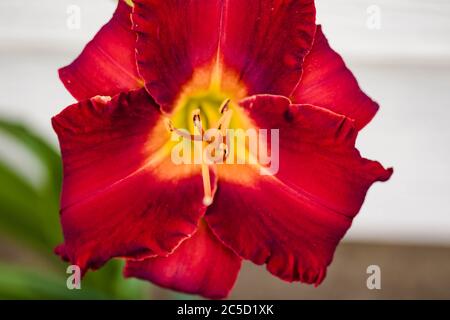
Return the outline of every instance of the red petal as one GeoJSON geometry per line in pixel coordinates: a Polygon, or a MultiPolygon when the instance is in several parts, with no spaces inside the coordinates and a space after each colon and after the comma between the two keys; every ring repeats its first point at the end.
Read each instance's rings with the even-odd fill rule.
{"type": "Polygon", "coordinates": [[[196,83],[196,89],[208,89],[213,66],[221,65],[222,90],[244,87],[248,94],[264,93],[291,94],[300,78],[303,59],[312,46],[315,30],[315,9],[313,0],[229,0],[167,1],[147,0],[136,0],[133,15],[134,29],[138,32],[137,55],[139,70],[145,81],[147,90],[166,111],[172,110],[173,105],[189,81],[195,81],[194,72],[204,68],[208,70],[202,77],[201,83],[196,83]],[[219,56],[219,65],[215,63],[219,56]]]}
{"type": "Polygon", "coordinates": [[[60,78],[71,94],[79,101],[87,99],[97,95],[112,96],[121,92],[142,87],[143,83],[138,74],[137,69],[135,55],[135,49],[136,35],[131,29],[131,22],[130,17],[131,11],[131,7],[121,0],[111,20],[103,27],[89,44],[85,48],[81,54],[72,64],[59,70],[60,78]]]}
{"type": "Polygon", "coordinates": [[[218,40],[218,33],[220,21],[220,6],[221,0],[207,0],[187,1],[167,0],[163,1],[157,0],[135,0],[132,20],[134,29],[138,35],[136,48],[139,71],[145,80],[146,87],[149,92],[163,109],[170,110],[172,104],[180,93],[181,87],[190,80],[195,69],[202,67],[212,61],[216,55],[218,40]]]}
{"type": "Polygon", "coordinates": [[[151,281],[158,285],[171,289],[192,294],[199,294],[208,298],[219,299],[227,297],[236,280],[239,271],[241,266],[241,259],[232,251],[223,245],[212,233],[207,225],[203,222],[196,233],[189,239],[185,241],[178,247],[174,253],[167,257],[150,258],[143,261],[128,261],[125,271],[126,277],[135,277],[151,281]]]}
{"type": "Polygon", "coordinates": [[[170,137],[160,119],[158,107],[143,88],[138,91],[119,95],[108,102],[105,98],[98,97],[69,107],[53,119],[53,126],[58,135],[61,147],[64,166],[64,178],[62,195],[61,218],[65,239],[65,246],[57,250],[62,253],[73,263],[78,265],[83,269],[99,267],[109,259],[116,256],[135,257],[148,257],[156,254],[165,255],[169,253],[183,240],[195,231],[199,220],[205,209],[202,203],[203,195],[203,185],[199,166],[175,166],[161,147],[170,137]]]}
{"type": "Polygon", "coordinates": [[[311,48],[316,28],[315,23],[315,11],[314,0],[272,0],[252,1],[230,0],[224,2],[224,23],[220,48],[225,65],[237,73],[238,77],[247,88],[249,95],[264,93],[284,95],[290,95],[300,79],[303,60],[311,48]]]}
{"type": "Polygon", "coordinates": [[[356,121],[356,127],[360,129],[370,122],[379,108],[378,104],[365,94],[360,88],[357,81],[350,70],[346,66],[341,56],[332,50],[319,25],[318,26],[312,50],[306,58],[304,64],[304,72],[300,83],[294,94],[294,102],[301,104],[311,104],[323,107],[335,112],[346,116],[356,121]]]}
{"type": "Polygon", "coordinates": [[[246,165],[219,165],[218,178],[218,188],[213,205],[208,208],[206,219],[215,234],[241,256],[258,264],[266,263],[269,271],[285,280],[319,284],[325,276],[326,268],[331,262],[336,246],[351,224],[353,218],[361,207],[368,189],[375,181],[385,181],[391,176],[393,170],[386,170],[378,163],[361,158],[354,146],[357,131],[352,120],[324,109],[307,105],[290,105],[289,99],[272,96],[258,96],[245,100],[242,104],[248,111],[250,116],[260,128],[280,128],[280,163],[279,172],[274,176],[261,176],[257,167],[246,165]]]}

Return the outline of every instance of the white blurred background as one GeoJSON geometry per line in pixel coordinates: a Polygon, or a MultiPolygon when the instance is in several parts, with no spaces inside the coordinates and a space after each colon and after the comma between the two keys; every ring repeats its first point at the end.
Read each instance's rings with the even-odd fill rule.
{"type": "MultiPolygon", "coordinates": [[[[381,109],[374,121],[359,135],[358,146],[365,157],[379,160],[385,165],[394,167],[396,172],[389,183],[376,185],[370,190],[365,205],[345,239],[362,241],[450,244],[450,154],[449,150],[450,124],[450,0],[317,0],[318,19],[335,50],[341,53],[367,93],[380,103],[381,109]]],[[[56,145],[56,138],[50,126],[50,118],[74,101],[61,84],[57,76],[57,69],[71,62],[81,51],[83,47],[110,17],[115,7],[115,0],[0,0],[0,116],[20,120],[44,135],[56,145]],[[81,9],[81,29],[69,29],[67,22],[72,4],[81,9]]],[[[0,156],[32,179],[39,179],[36,166],[26,153],[4,139],[0,139],[0,156]]]]}

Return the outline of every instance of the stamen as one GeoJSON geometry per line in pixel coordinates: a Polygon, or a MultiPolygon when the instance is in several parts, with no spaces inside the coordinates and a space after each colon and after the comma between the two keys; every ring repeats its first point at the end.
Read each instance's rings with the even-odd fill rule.
{"type": "Polygon", "coordinates": [[[225,162],[229,154],[229,149],[226,143],[221,143],[218,148],[218,152],[220,152],[222,156],[222,161],[224,161],[225,162]]]}
{"type": "MultiPolygon", "coordinates": [[[[201,169],[204,193],[203,202],[204,206],[209,206],[213,203],[213,198],[211,184],[209,166],[203,159],[203,148],[206,143],[212,143],[211,138],[205,133],[201,119],[201,109],[197,109],[192,112],[192,118],[194,125],[194,134],[190,134],[189,132],[178,129],[174,126],[170,119],[165,119],[165,124],[168,131],[173,132],[182,137],[194,141],[200,141],[203,143],[194,143],[197,152],[202,155],[201,164],[201,169]]],[[[223,140],[226,136],[226,131],[230,125],[231,120],[233,113],[233,111],[229,109],[230,99],[226,99],[219,108],[219,111],[222,115],[215,127],[215,129],[220,130],[223,140]]],[[[225,160],[229,154],[229,146],[224,142],[222,142],[215,152],[219,152],[225,162],[225,160]]]]}
{"type": "Polygon", "coordinates": [[[200,109],[195,109],[192,113],[194,125],[199,131],[202,135],[203,137],[204,131],[202,125],[202,123],[200,115],[200,109]]]}
{"type": "Polygon", "coordinates": [[[202,135],[194,135],[190,134],[186,131],[184,131],[174,127],[172,121],[169,119],[167,118],[164,120],[166,128],[170,133],[174,132],[181,137],[193,141],[202,141],[203,139],[202,135]]]}
{"type": "MultiPolygon", "coordinates": [[[[227,132],[226,132],[230,124],[233,113],[233,111],[229,109],[229,105],[231,101],[230,99],[226,99],[222,104],[219,109],[219,110],[222,115],[216,124],[215,129],[219,130],[222,137],[223,141],[226,141],[226,136],[227,132]]],[[[228,157],[229,151],[228,147],[226,143],[222,142],[219,147],[217,151],[221,153],[224,161],[228,157]]],[[[205,141],[211,143],[211,138],[207,133],[205,136],[205,141]]]]}
{"type": "MultiPolygon", "coordinates": [[[[212,194],[210,178],[209,167],[203,160],[203,148],[202,144],[194,144],[198,151],[202,156],[202,161],[201,166],[203,185],[204,192],[203,203],[206,207],[207,206],[211,205],[213,201],[212,194]]],[[[193,118],[195,126],[194,127],[194,136],[199,136],[202,129],[201,124],[200,114],[196,109],[193,113],[193,118]]]]}
{"type": "Polygon", "coordinates": [[[227,110],[224,114],[219,121],[218,125],[218,129],[221,130],[223,136],[225,136],[226,132],[230,124],[233,112],[232,110],[227,110]]]}
{"type": "Polygon", "coordinates": [[[229,152],[227,144],[223,143],[222,143],[219,145],[219,149],[222,153],[223,151],[223,153],[225,157],[227,156],[229,152]]]}
{"type": "Polygon", "coordinates": [[[230,108],[228,108],[229,104],[231,101],[231,99],[226,99],[222,104],[219,109],[219,111],[222,115],[223,114],[230,108]]]}
{"type": "Polygon", "coordinates": [[[222,135],[224,132],[221,130],[226,130],[228,127],[230,123],[232,114],[232,110],[229,109],[229,105],[231,101],[231,99],[227,99],[226,98],[219,108],[219,112],[223,115],[222,116],[217,123],[215,128],[222,131],[222,135]]]}
{"type": "Polygon", "coordinates": [[[207,206],[211,205],[213,200],[212,195],[210,177],[209,171],[209,167],[206,163],[202,163],[202,172],[203,184],[204,192],[203,203],[206,207],[207,206]]]}

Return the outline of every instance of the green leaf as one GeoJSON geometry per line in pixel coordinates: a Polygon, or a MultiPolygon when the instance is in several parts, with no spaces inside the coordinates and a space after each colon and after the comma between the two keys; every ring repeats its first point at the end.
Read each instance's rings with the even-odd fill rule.
{"type": "Polygon", "coordinates": [[[148,298],[150,292],[148,283],[135,279],[127,279],[123,277],[122,272],[125,262],[121,259],[113,259],[98,271],[88,273],[82,282],[87,286],[96,288],[101,291],[106,292],[114,299],[143,299],[148,298]]]}
{"type": "Polygon", "coordinates": [[[62,178],[62,167],[59,153],[48,143],[42,138],[32,132],[19,123],[7,121],[3,119],[0,119],[0,130],[14,138],[18,142],[31,151],[44,166],[47,172],[47,178],[45,183],[42,187],[41,191],[53,196],[58,202],[62,178]]]}
{"type": "Polygon", "coordinates": [[[53,255],[53,247],[62,241],[62,234],[59,222],[59,195],[61,187],[61,160],[59,154],[45,140],[19,124],[0,119],[0,133],[5,134],[30,151],[42,165],[45,170],[45,179],[41,186],[33,185],[16,171],[0,161],[0,230],[9,235],[11,239],[26,244],[28,248],[44,259],[54,270],[36,269],[25,266],[10,265],[12,262],[0,261],[0,298],[33,299],[136,299],[147,298],[149,294],[149,285],[141,281],[123,278],[122,273],[124,261],[120,260],[111,261],[97,272],[88,272],[82,282],[82,290],[69,290],[66,286],[66,280],[68,276],[65,272],[66,265],[53,255]]]}
{"type": "Polygon", "coordinates": [[[0,228],[8,233],[17,236],[34,245],[44,247],[48,244],[45,233],[40,227],[40,220],[37,212],[39,204],[41,200],[36,191],[21,177],[14,172],[9,168],[0,162],[0,228]]]}
{"type": "Polygon", "coordinates": [[[58,154],[46,141],[19,124],[0,119],[0,131],[7,135],[32,153],[45,169],[45,179],[41,186],[33,186],[12,169],[5,164],[0,162],[0,228],[9,233],[13,233],[15,237],[26,241],[34,246],[47,248],[55,246],[61,239],[58,210],[59,204],[59,196],[61,185],[61,161],[58,154]]]}
{"type": "Polygon", "coordinates": [[[65,277],[58,277],[51,273],[16,265],[12,266],[0,263],[0,298],[3,299],[106,299],[108,296],[89,288],[83,288],[83,284],[80,290],[68,290],[65,277]]]}

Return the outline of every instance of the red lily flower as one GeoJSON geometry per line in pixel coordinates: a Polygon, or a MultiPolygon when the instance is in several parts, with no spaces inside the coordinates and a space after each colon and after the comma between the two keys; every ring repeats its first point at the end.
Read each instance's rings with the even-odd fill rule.
{"type": "Polygon", "coordinates": [[[212,298],[225,298],[235,282],[243,258],[266,266],[269,271],[284,280],[320,285],[336,248],[361,207],[368,189],[375,181],[388,181],[393,169],[385,169],[377,162],[362,158],[355,148],[356,135],[375,115],[378,105],[362,92],[357,82],[338,54],[331,49],[320,27],[315,26],[315,9],[313,0],[204,0],[188,1],[166,0],[134,0],[132,6],[121,0],[113,17],[101,30],[72,64],[60,70],[60,76],[66,87],[80,102],[67,108],[53,119],[53,126],[59,137],[64,165],[61,217],[65,241],[55,252],[85,270],[99,268],[111,258],[120,257],[127,259],[125,276],[146,279],[164,287],[212,298]],[[198,133],[201,129],[191,116],[193,110],[199,108],[196,121],[201,118],[206,127],[224,120],[222,101],[231,101],[227,106],[234,114],[227,119],[230,128],[279,129],[279,169],[274,175],[260,175],[262,164],[175,164],[171,159],[171,131],[185,128],[198,133]]]}

